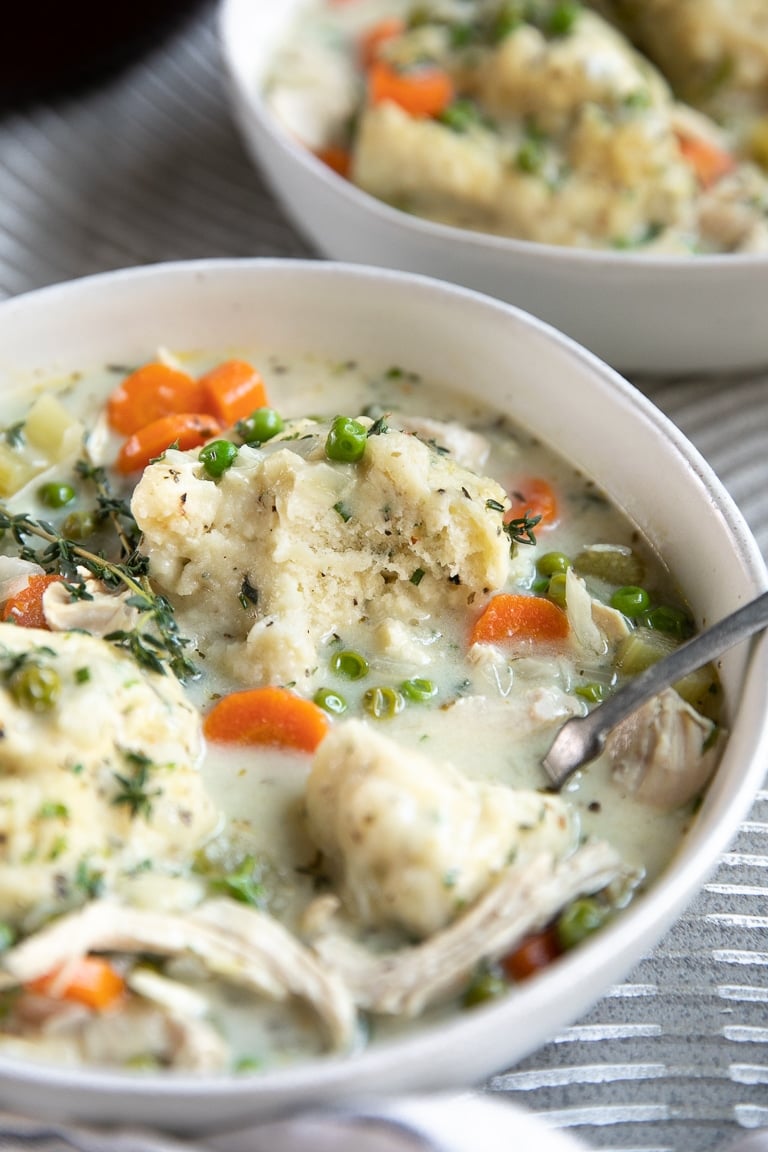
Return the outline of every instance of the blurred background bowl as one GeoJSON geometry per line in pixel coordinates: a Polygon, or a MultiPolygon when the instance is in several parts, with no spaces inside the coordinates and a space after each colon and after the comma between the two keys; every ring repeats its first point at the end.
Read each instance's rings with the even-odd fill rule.
{"type": "Polygon", "coordinates": [[[675,257],[557,247],[467,231],[438,224],[401,212],[366,194],[325,166],[281,127],[267,107],[261,92],[276,50],[301,8],[302,0],[224,0],[220,10],[220,32],[236,118],[249,153],[295,225],[325,257],[423,273],[483,291],[534,313],[578,340],[619,369],[627,373],[676,374],[748,369],[768,366],[768,325],[764,316],[768,284],[768,253],[675,257]]]}
{"type": "MultiPolygon", "coordinates": [[[[105,274],[19,296],[0,303],[0,404],[4,391],[112,364],[141,363],[159,347],[216,354],[236,349],[288,354],[311,353],[335,363],[401,364],[448,389],[470,393],[519,422],[593,479],[626,512],[666,561],[687,596],[698,624],[714,622],[764,589],[767,576],[754,539],[721,483],[690,443],[642,394],[588,352],[540,322],[500,302],[451,285],[401,273],[315,261],[217,260],[155,266],[105,274]]],[[[501,1000],[371,1047],[351,1059],[329,1058],[257,1074],[214,1078],[144,1073],[133,1075],[38,1065],[0,1056],[0,1107],[53,1119],[157,1125],[180,1132],[201,1132],[232,1127],[292,1109],[381,1093],[467,1087],[520,1059],[575,1020],[650,950],[699,889],[737,829],[762,780],[768,751],[768,637],[729,652],[720,667],[730,732],[720,766],[688,835],[661,880],[600,933],[501,1000]]]]}

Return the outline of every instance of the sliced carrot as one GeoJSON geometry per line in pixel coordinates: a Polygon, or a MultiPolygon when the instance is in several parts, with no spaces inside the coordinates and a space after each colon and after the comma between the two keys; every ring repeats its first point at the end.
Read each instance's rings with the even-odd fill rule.
{"type": "Polygon", "coordinates": [[[61,581],[62,577],[55,574],[34,574],[29,577],[26,586],[4,602],[0,611],[0,616],[4,622],[10,621],[22,627],[48,629],[48,625],[43,608],[43,594],[51,584],[61,581]]]}
{"type": "Polygon", "coordinates": [[[559,516],[557,496],[551,484],[545,479],[537,477],[528,477],[515,482],[510,494],[512,505],[503,518],[506,523],[524,516],[541,517],[535,529],[550,528],[556,526],[559,516]]]}
{"type": "Polygon", "coordinates": [[[266,390],[263,379],[257,369],[245,361],[232,358],[218,365],[199,379],[203,392],[202,410],[211,412],[225,428],[248,416],[257,409],[268,405],[266,390]]]}
{"type": "Polygon", "coordinates": [[[709,140],[680,134],[678,140],[682,156],[693,169],[701,185],[705,189],[711,187],[736,167],[736,160],[728,151],[709,140]]]}
{"type": "Polygon", "coordinates": [[[27,983],[24,987],[33,993],[82,1004],[97,1011],[103,1011],[114,1005],[122,996],[125,990],[125,983],[122,977],[106,959],[96,956],[85,956],[75,961],[64,965],[41,977],[27,983]]]}
{"type": "Polygon", "coordinates": [[[556,932],[552,927],[525,938],[518,947],[502,959],[500,963],[506,975],[516,981],[524,980],[545,968],[563,953],[556,932]]]}
{"type": "Polygon", "coordinates": [[[203,728],[206,738],[214,742],[256,745],[268,745],[308,752],[313,752],[328,731],[329,722],[325,713],[318,706],[286,689],[278,687],[264,687],[230,694],[217,702],[205,717],[203,728]]]}
{"type": "Polygon", "coordinates": [[[359,54],[362,67],[367,71],[378,57],[381,47],[388,41],[400,36],[405,30],[406,25],[402,19],[395,17],[389,17],[381,20],[365,31],[359,40],[359,54]]]}
{"type": "Polygon", "coordinates": [[[470,643],[499,643],[509,639],[548,641],[564,639],[568,634],[570,626],[567,615],[557,604],[542,597],[523,594],[504,593],[493,597],[475,623],[470,634],[470,643]]]}
{"type": "Polygon", "coordinates": [[[425,117],[436,116],[452,103],[455,95],[453,81],[446,71],[436,67],[424,67],[401,73],[382,60],[375,60],[368,73],[368,93],[370,102],[375,105],[388,101],[395,103],[413,117],[425,117]]]}
{"type": "Polygon", "coordinates": [[[153,459],[160,456],[166,449],[172,446],[185,450],[201,445],[207,440],[220,434],[222,429],[218,421],[209,415],[197,413],[180,413],[160,418],[141,428],[124,442],[116,461],[116,467],[119,472],[126,474],[142,469],[153,459]]]}
{"type": "Polygon", "coordinates": [[[329,146],[320,150],[315,154],[323,163],[345,179],[349,177],[351,169],[351,156],[348,150],[338,146],[329,146]]]}
{"type": "Polygon", "coordinates": [[[118,433],[127,436],[165,415],[201,410],[202,391],[199,383],[191,375],[161,362],[153,362],[143,366],[125,378],[109,397],[107,404],[107,415],[110,426],[118,433]]]}

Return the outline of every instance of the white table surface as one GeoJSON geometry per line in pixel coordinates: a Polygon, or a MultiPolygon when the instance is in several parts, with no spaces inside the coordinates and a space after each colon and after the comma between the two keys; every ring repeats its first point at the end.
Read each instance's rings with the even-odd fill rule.
{"type": "MultiPolygon", "coordinates": [[[[224,93],[213,9],[205,6],[149,54],[89,92],[13,111],[0,118],[0,298],[97,271],[158,261],[211,256],[314,256],[278,209],[244,154],[224,93]]],[[[569,1128],[594,1148],[642,1152],[706,1152],[726,1146],[747,1130],[768,1125],[768,784],[702,894],[656,949],[588,1015],[516,1067],[494,1077],[486,1086],[569,1128]]],[[[764,554],[768,554],[768,362],[765,372],[733,377],[633,381],[688,434],[717,472],[748,519],[764,554]]]]}

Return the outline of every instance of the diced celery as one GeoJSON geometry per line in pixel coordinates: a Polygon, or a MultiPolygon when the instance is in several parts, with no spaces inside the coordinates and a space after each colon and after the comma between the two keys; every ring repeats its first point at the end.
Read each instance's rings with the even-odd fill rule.
{"type": "Polygon", "coordinates": [[[637,675],[679,646],[677,641],[667,634],[644,628],[637,628],[621,641],[617,651],[617,667],[622,674],[628,676],[637,675]]]}
{"type": "Polygon", "coordinates": [[[601,544],[590,546],[581,551],[573,562],[574,570],[581,576],[591,576],[618,586],[642,585],[645,573],[643,562],[630,547],[618,545],[601,544]]]}
{"type": "Polygon", "coordinates": [[[711,719],[716,719],[719,713],[721,701],[721,689],[716,672],[712,664],[707,664],[676,683],[674,686],[678,693],[694,708],[700,713],[711,719]]]}

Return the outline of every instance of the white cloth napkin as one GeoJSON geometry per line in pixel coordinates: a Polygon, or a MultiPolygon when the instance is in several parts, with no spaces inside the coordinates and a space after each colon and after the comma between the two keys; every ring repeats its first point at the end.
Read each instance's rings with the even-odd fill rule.
{"type": "MultiPolygon", "coordinates": [[[[362,1103],[352,1109],[310,1113],[196,1141],[183,1141],[141,1130],[110,1131],[72,1127],[0,1113],[0,1152],[216,1152],[588,1152],[585,1145],[564,1132],[548,1127],[545,1121],[512,1104],[480,1095],[436,1095],[362,1103]]],[[[768,1129],[750,1133],[725,1152],[768,1152],[768,1129]]]]}

